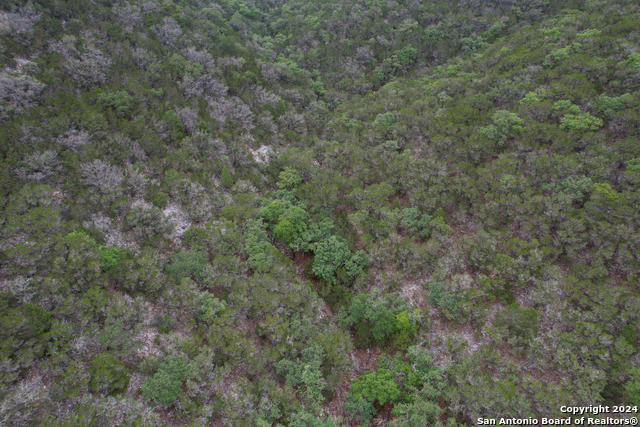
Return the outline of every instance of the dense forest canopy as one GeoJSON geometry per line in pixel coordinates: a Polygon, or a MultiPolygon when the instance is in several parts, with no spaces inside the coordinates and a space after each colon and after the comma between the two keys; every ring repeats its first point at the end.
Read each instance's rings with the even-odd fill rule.
{"type": "MultiPolygon", "coordinates": [[[[560,406],[640,405],[640,4],[637,0],[343,0],[339,1],[253,0],[0,0],[0,426],[172,426],[321,427],[385,425],[395,427],[479,425],[479,418],[567,418],[560,406]]],[[[638,416],[632,409],[626,414],[587,414],[590,418],[638,416]]]]}

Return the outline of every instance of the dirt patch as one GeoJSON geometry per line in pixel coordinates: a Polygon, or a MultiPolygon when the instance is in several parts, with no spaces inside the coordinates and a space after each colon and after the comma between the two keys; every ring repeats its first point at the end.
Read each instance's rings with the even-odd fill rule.
{"type": "Polygon", "coordinates": [[[344,409],[345,395],[349,390],[351,381],[357,376],[352,372],[346,375],[345,375],[342,382],[334,387],[334,393],[331,401],[324,404],[322,412],[335,417],[341,417],[343,421],[342,425],[346,426],[350,425],[347,421],[349,417],[348,416],[344,409]]]}
{"type": "Polygon", "coordinates": [[[293,254],[292,260],[296,266],[296,276],[298,280],[302,283],[309,279],[303,273],[306,266],[308,262],[309,262],[314,258],[313,254],[309,252],[295,251],[293,254]]]}
{"type": "Polygon", "coordinates": [[[406,300],[409,307],[425,307],[427,304],[427,300],[424,293],[421,283],[423,281],[405,281],[402,285],[400,293],[402,297],[406,300]]]}
{"type": "Polygon", "coordinates": [[[171,236],[172,241],[176,242],[181,238],[185,231],[189,229],[193,223],[189,218],[187,214],[180,205],[173,203],[169,203],[163,211],[163,213],[167,220],[174,225],[174,230],[171,236]]]}
{"type": "Polygon", "coordinates": [[[159,307],[152,305],[143,323],[145,325],[137,336],[132,339],[140,343],[140,347],[137,351],[137,356],[140,358],[145,358],[152,354],[160,355],[161,353],[156,344],[155,340],[160,331],[154,326],[150,325],[159,313],[159,307]]]}
{"type": "Polygon", "coordinates": [[[160,355],[161,353],[156,344],[155,339],[159,332],[156,327],[152,326],[145,326],[137,337],[134,338],[134,341],[140,342],[140,349],[137,350],[138,357],[145,358],[152,354],[160,355]]]}

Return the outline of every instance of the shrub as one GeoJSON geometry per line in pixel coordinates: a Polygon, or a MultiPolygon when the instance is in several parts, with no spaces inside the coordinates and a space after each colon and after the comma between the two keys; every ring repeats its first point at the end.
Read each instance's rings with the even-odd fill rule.
{"type": "Polygon", "coordinates": [[[118,117],[122,118],[130,115],[135,99],[125,91],[117,91],[119,92],[105,93],[100,93],[97,99],[98,103],[104,105],[113,109],[118,117]]]}
{"type": "Polygon", "coordinates": [[[207,262],[207,258],[205,253],[195,249],[191,249],[191,250],[178,253],[174,257],[174,261],[167,269],[168,274],[175,278],[178,282],[185,278],[194,277],[201,280],[207,262]]]}
{"type": "Polygon", "coordinates": [[[364,292],[352,298],[349,308],[344,312],[340,313],[338,321],[341,326],[346,328],[355,325],[356,333],[356,347],[363,348],[373,343],[381,343],[397,330],[399,320],[395,317],[406,309],[406,304],[403,298],[393,295],[387,295],[382,298],[377,292],[369,293],[364,292]]]}
{"type": "Polygon", "coordinates": [[[582,176],[570,176],[561,181],[557,188],[562,192],[570,196],[572,200],[581,200],[584,196],[587,191],[592,187],[592,180],[584,175],[582,176]]]}
{"type": "Polygon", "coordinates": [[[284,171],[280,172],[279,176],[279,180],[277,183],[278,188],[283,189],[291,190],[296,188],[302,181],[302,179],[297,171],[291,167],[287,167],[284,171]]]}
{"type": "Polygon", "coordinates": [[[505,110],[499,110],[492,117],[493,124],[480,129],[480,133],[489,139],[495,141],[498,146],[502,146],[507,139],[521,134],[524,121],[515,114],[505,110]]]}
{"type": "Polygon", "coordinates": [[[148,400],[154,400],[163,405],[168,406],[172,404],[178,397],[181,390],[182,381],[188,378],[191,372],[192,366],[188,365],[184,357],[178,356],[172,356],[160,365],[158,371],[152,376],[145,378],[141,388],[143,396],[148,400]]]}
{"type": "Polygon", "coordinates": [[[373,403],[377,400],[381,406],[388,401],[392,402],[398,399],[401,395],[402,391],[395,381],[393,373],[388,369],[383,368],[376,371],[365,371],[362,375],[351,382],[350,391],[354,401],[363,398],[373,403]]]}
{"type": "Polygon", "coordinates": [[[331,237],[320,242],[316,245],[315,252],[315,256],[312,270],[315,275],[329,281],[335,282],[334,271],[348,260],[351,256],[347,242],[343,239],[331,235],[331,237]]]}
{"type": "Polygon", "coordinates": [[[99,246],[99,258],[102,263],[101,267],[103,271],[107,271],[112,269],[116,267],[120,260],[120,252],[119,248],[115,247],[99,246]]]}
{"type": "Polygon", "coordinates": [[[221,178],[221,185],[225,188],[230,189],[234,184],[234,179],[227,166],[225,166],[222,171],[221,178]]]}
{"type": "Polygon", "coordinates": [[[456,294],[444,291],[444,283],[434,282],[428,284],[428,287],[431,292],[429,296],[429,303],[437,307],[443,311],[447,317],[452,317],[457,318],[460,314],[460,308],[459,304],[461,299],[456,294]]]}
{"type": "Polygon", "coordinates": [[[396,122],[396,118],[394,113],[390,112],[385,112],[387,113],[378,114],[376,118],[373,123],[374,126],[389,126],[395,123],[396,122]]]}
{"type": "Polygon", "coordinates": [[[28,303],[24,303],[24,312],[27,319],[30,330],[32,336],[36,336],[49,331],[51,328],[52,315],[46,312],[42,307],[28,303]]]}
{"type": "Polygon", "coordinates": [[[500,327],[506,327],[509,331],[511,335],[527,340],[533,339],[538,333],[538,314],[536,310],[532,308],[522,308],[514,304],[513,304],[498,313],[495,320],[494,325],[500,327]]]}
{"type": "Polygon", "coordinates": [[[432,219],[430,215],[420,212],[418,208],[406,208],[402,210],[402,218],[401,222],[402,226],[406,228],[411,235],[421,237],[428,237],[430,233],[430,229],[429,224],[432,219]]]}
{"type": "Polygon", "coordinates": [[[152,201],[152,204],[156,207],[162,209],[167,206],[168,200],[168,194],[163,192],[158,192],[155,196],[152,201]]]}
{"type": "Polygon", "coordinates": [[[107,395],[125,390],[129,383],[129,378],[126,367],[122,363],[118,361],[109,353],[102,353],[95,357],[93,361],[89,364],[89,371],[91,375],[91,379],[89,386],[91,391],[107,395]]]}

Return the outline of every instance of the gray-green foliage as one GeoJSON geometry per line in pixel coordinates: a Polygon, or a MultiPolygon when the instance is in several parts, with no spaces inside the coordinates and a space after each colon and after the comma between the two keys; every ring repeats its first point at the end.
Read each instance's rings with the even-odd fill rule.
{"type": "Polygon", "coordinates": [[[340,417],[335,418],[330,415],[320,416],[314,414],[304,409],[302,409],[292,415],[289,424],[290,427],[338,427],[342,421],[340,417]]]}
{"type": "Polygon", "coordinates": [[[139,206],[132,209],[125,217],[125,230],[132,230],[133,234],[136,238],[142,239],[151,244],[156,244],[171,233],[173,229],[173,225],[167,219],[161,210],[154,206],[150,207],[143,206],[139,206]]]}
{"type": "Polygon", "coordinates": [[[101,261],[100,263],[98,248],[95,241],[82,231],[74,231],[66,236],[58,245],[59,252],[62,256],[58,257],[54,262],[53,271],[62,279],[69,282],[75,291],[84,291],[94,284],[100,273],[101,261]]]}
{"type": "Polygon", "coordinates": [[[636,401],[637,315],[639,173],[638,104],[637,2],[464,2],[340,2],[281,1],[273,2],[187,2],[55,0],[24,5],[12,0],[1,5],[0,114],[0,393],[0,424],[53,426],[182,424],[194,427],[213,422],[242,427],[334,424],[313,411],[348,374],[352,346],[380,345],[410,359],[385,359],[376,373],[362,376],[360,399],[346,401],[366,424],[377,409],[365,398],[395,396],[395,425],[458,425],[441,418],[555,416],[558,402],[636,401]],[[155,422],[149,415],[153,403],[123,397],[117,380],[123,366],[135,382],[145,374],[147,395],[175,392],[177,399],[155,422]],[[536,330],[533,309],[504,309],[474,348],[464,351],[467,340],[450,334],[461,318],[479,333],[495,306],[520,300],[538,310],[541,339],[530,340],[536,330]],[[185,356],[199,371],[187,379],[146,360],[140,364],[138,340],[164,354],[185,356]],[[401,294],[438,317],[438,333],[421,336],[421,312],[388,300],[386,294],[401,294]],[[426,338],[446,366],[446,385],[432,363],[418,360],[410,344],[426,338]],[[298,389],[278,383],[273,367],[285,359],[298,389]],[[344,322],[337,331],[324,303],[344,322]],[[439,283],[420,289],[413,284],[430,277],[439,283]],[[321,346],[316,359],[303,352],[321,346]],[[42,373],[47,389],[35,380],[42,373]]]}
{"type": "Polygon", "coordinates": [[[320,370],[323,358],[323,353],[322,346],[311,340],[308,346],[302,351],[300,359],[293,360],[287,359],[283,359],[278,362],[276,366],[276,372],[280,375],[285,377],[288,383],[299,389],[309,407],[317,409],[324,399],[321,392],[326,388],[326,382],[320,370]]]}
{"type": "Polygon", "coordinates": [[[626,382],[625,387],[626,398],[628,403],[632,405],[640,405],[640,367],[634,367],[630,369],[630,379],[626,382]]]}
{"type": "Polygon", "coordinates": [[[65,367],[57,376],[54,383],[51,387],[51,396],[54,401],[63,401],[66,399],[74,399],[85,393],[88,389],[90,377],[85,368],[83,363],[79,361],[72,361],[72,363],[65,367]]]}
{"type": "Polygon", "coordinates": [[[592,180],[584,175],[582,176],[570,176],[561,181],[556,189],[570,196],[572,200],[581,200],[592,185],[592,180]]]}
{"type": "Polygon", "coordinates": [[[353,416],[357,416],[361,426],[365,426],[369,425],[370,420],[377,412],[374,403],[361,396],[357,399],[354,399],[352,395],[348,392],[345,396],[346,400],[344,405],[347,412],[353,416]]]}
{"type": "Polygon", "coordinates": [[[273,263],[273,258],[271,254],[273,249],[272,245],[268,242],[267,235],[263,221],[261,219],[257,220],[249,221],[245,232],[246,244],[244,251],[249,256],[247,261],[249,268],[256,269],[268,269],[273,263]]]}
{"type": "Polygon", "coordinates": [[[127,326],[122,318],[114,318],[116,313],[109,313],[105,321],[106,324],[103,330],[98,334],[98,341],[103,348],[128,362],[133,362],[136,356],[135,352],[140,346],[139,342],[132,339],[140,330],[142,325],[138,324],[131,328],[127,326]]]}
{"type": "Polygon", "coordinates": [[[427,348],[417,346],[413,346],[408,349],[407,356],[411,364],[411,369],[408,373],[405,385],[415,392],[410,398],[410,402],[397,404],[393,411],[396,418],[391,425],[395,427],[405,426],[418,427],[436,422],[444,411],[438,404],[438,400],[446,391],[447,384],[444,380],[441,369],[434,365],[432,356],[427,348]]]}
{"type": "Polygon", "coordinates": [[[434,305],[440,309],[449,317],[455,318],[460,315],[460,306],[461,298],[454,293],[446,290],[444,284],[439,282],[432,282],[428,284],[429,291],[430,289],[429,300],[430,304],[434,305]]]}
{"type": "Polygon", "coordinates": [[[194,314],[197,321],[207,324],[211,324],[217,315],[226,309],[227,305],[224,301],[220,301],[219,299],[214,297],[210,292],[205,291],[201,294],[200,299],[197,310],[194,314]]]}
{"type": "Polygon", "coordinates": [[[173,262],[167,267],[168,274],[175,278],[178,282],[183,279],[189,277],[193,277],[200,279],[203,277],[204,269],[207,263],[206,254],[195,249],[190,249],[192,250],[180,252],[175,254],[173,262]]]}
{"type": "Polygon", "coordinates": [[[125,390],[129,383],[129,378],[126,367],[122,363],[118,361],[109,353],[102,353],[95,357],[93,361],[89,364],[89,371],[91,378],[89,385],[89,389],[95,393],[99,393],[106,396],[115,393],[120,392],[125,390]]]}
{"type": "Polygon", "coordinates": [[[151,427],[159,424],[159,417],[154,413],[147,410],[143,403],[129,396],[123,397],[106,397],[90,394],[85,394],[79,404],[66,418],[58,419],[48,415],[42,423],[38,424],[39,427],[53,426],[56,427],[76,427],[87,426],[106,427],[116,425],[133,425],[141,427],[151,427]]]}
{"type": "Polygon", "coordinates": [[[497,313],[494,325],[500,327],[506,327],[509,331],[511,335],[516,336],[524,340],[530,340],[536,337],[538,333],[538,312],[533,308],[529,307],[525,308],[516,305],[512,305],[497,313]]]}

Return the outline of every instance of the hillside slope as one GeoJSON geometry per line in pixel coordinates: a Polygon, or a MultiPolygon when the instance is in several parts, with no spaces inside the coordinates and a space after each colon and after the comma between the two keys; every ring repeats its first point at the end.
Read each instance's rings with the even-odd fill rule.
{"type": "Polygon", "coordinates": [[[566,417],[560,405],[640,405],[640,6],[636,1],[540,2],[367,1],[114,1],[0,1],[0,426],[190,425],[195,426],[478,425],[478,418],[566,417]]]}

